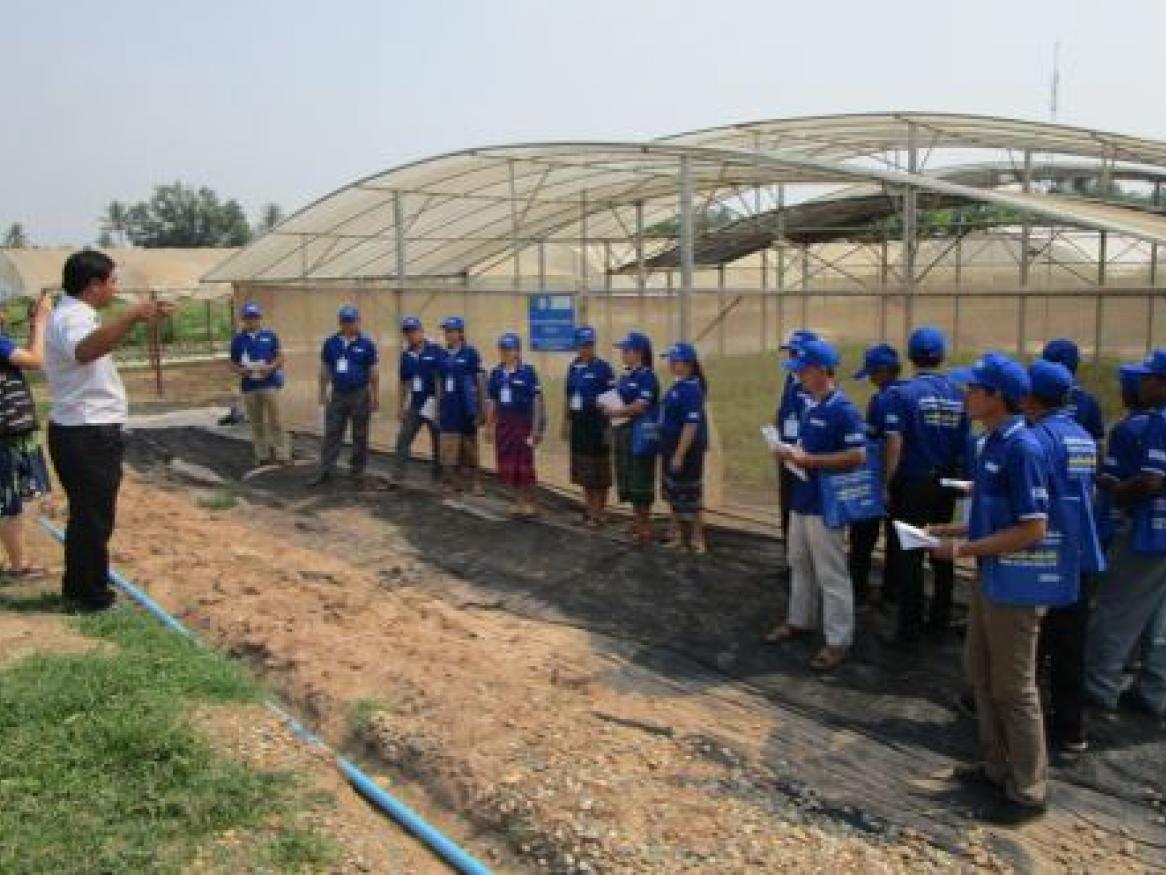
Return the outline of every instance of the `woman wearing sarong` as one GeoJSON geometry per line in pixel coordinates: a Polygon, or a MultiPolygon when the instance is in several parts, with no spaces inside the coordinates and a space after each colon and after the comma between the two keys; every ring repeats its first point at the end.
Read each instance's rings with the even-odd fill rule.
{"type": "Polygon", "coordinates": [[[635,543],[644,545],[652,543],[651,508],[655,498],[656,472],[656,453],[635,445],[637,422],[658,416],[659,382],[653,370],[652,346],[648,337],[638,332],[631,332],[615,346],[621,350],[625,371],[616,385],[620,403],[602,408],[612,422],[618,499],[632,505],[633,515],[631,534],[635,543]]]}
{"type": "Polygon", "coordinates": [[[498,481],[514,490],[514,517],[531,518],[537,515],[536,494],[535,447],[541,442],[545,427],[545,409],[538,376],[534,368],[521,360],[521,342],[516,334],[508,333],[500,337],[498,347],[501,361],[490,373],[487,383],[488,413],[487,440],[492,436],[495,444],[498,481]]]}
{"type": "Polygon", "coordinates": [[[703,483],[704,461],[708,443],[708,432],[705,408],[707,385],[695,348],[689,343],[676,343],[667,351],[666,356],[675,382],[665,394],[662,406],[660,433],[663,496],[670,505],[675,544],[686,548],[699,555],[707,553],[703,524],[703,483]]]}
{"type": "Polygon", "coordinates": [[[571,482],[582,488],[584,495],[584,524],[591,529],[603,526],[608,493],[612,484],[611,434],[608,421],[598,406],[598,398],[615,387],[615,376],[610,364],[595,354],[596,334],[593,328],[583,325],[575,331],[576,357],[568,368],[565,385],[564,438],[569,441],[571,482]]]}

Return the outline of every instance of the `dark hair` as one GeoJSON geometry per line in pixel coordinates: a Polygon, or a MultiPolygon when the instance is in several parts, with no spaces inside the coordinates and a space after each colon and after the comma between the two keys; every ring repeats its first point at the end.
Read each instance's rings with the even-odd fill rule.
{"type": "Polygon", "coordinates": [[[66,260],[63,267],[61,284],[64,291],[73,296],[78,296],[84,293],[94,281],[105,282],[113,273],[115,266],[114,261],[104,253],[89,248],[72,254],[66,260]]]}
{"type": "Polygon", "coordinates": [[[709,389],[708,382],[699,359],[692,363],[692,370],[693,376],[697,379],[703,393],[707,399],[709,389]]]}
{"type": "Polygon", "coordinates": [[[654,368],[655,362],[652,345],[650,340],[647,340],[645,348],[641,352],[641,365],[650,369],[654,368]]]}
{"type": "Polygon", "coordinates": [[[937,367],[943,363],[944,357],[942,353],[936,354],[929,352],[924,352],[915,354],[908,354],[913,365],[923,368],[932,368],[937,367]]]}

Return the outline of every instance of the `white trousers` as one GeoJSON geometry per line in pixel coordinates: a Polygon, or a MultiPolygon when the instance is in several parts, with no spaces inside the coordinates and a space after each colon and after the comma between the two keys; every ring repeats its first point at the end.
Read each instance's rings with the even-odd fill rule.
{"type": "Polygon", "coordinates": [[[854,624],[853,592],[848,568],[845,529],[831,529],[825,526],[821,515],[810,515],[792,512],[787,550],[791,574],[791,587],[787,623],[793,627],[809,629],[817,626],[819,600],[822,606],[824,638],[829,646],[849,647],[853,642],[854,624]]]}

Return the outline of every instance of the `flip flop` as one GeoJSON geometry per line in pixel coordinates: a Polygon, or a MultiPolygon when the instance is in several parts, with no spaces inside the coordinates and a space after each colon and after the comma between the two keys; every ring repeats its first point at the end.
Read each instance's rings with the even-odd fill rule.
{"type": "Polygon", "coordinates": [[[845,662],[848,656],[848,648],[826,646],[815,656],[809,665],[813,670],[824,672],[831,671],[837,668],[845,662]]]}
{"type": "Polygon", "coordinates": [[[45,567],[32,565],[27,565],[20,569],[5,569],[2,573],[3,577],[11,581],[29,580],[36,579],[46,576],[49,572],[49,569],[45,567]]]}
{"type": "Polygon", "coordinates": [[[769,644],[779,644],[802,636],[808,634],[810,630],[796,627],[783,623],[776,627],[770,632],[763,636],[762,641],[769,644]]]}

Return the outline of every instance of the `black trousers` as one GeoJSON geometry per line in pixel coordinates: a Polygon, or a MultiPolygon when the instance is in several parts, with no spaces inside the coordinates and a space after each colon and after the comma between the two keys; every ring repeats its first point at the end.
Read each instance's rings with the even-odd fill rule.
{"type": "Polygon", "coordinates": [[[109,559],[108,544],[114,530],[117,497],[121,482],[124,445],[121,427],[116,425],[64,426],[49,423],[48,442],[51,458],[68,501],[63,594],[66,599],[92,606],[99,606],[109,601],[113,594],[109,584],[109,559]]]}
{"type": "MultiPolygon", "coordinates": [[[[854,523],[850,526],[849,539],[849,567],[855,604],[863,604],[869,600],[873,552],[877,544],[885,519],[875,518],[854,523]]],[[[888,530],[888,543],[892,536],[888,530]]]]}
{"type": "Polygon", "coordinates": [[[786,468],[784,464],[779,463],[779,500],[781,529],[784,542],[788,547],[790,519],[793,492],[796,483],[797,477],[786,468]]]}
{"type": "Polygon", "coordinates": [[[1090,611],[1087,581],[1083,579],[1079,599],[1073,604],[1049,609],[1042,622],[1038,650],[1040,663],[1046,665],[1049,684],[1049,693],[1046,720],[1053,743],[1084,741],[1085,669],[1085,643],[1090,611]]]}
{"type": "Polygon", "coordinates": [[[371,413],[371,395],[369,386],[343,392],[332,391],[325,413],[325,434],[321,453],[320,470],[331,474],[339,459],[345,432],[351,421],[352,443],[350,469],[353,474],[362,474],[367,464],[371,413]]]}
{"type": "MultiPolygon", "coordinates": [[[[886,585],[899,604],[898,637],[906,641],[919,640],[924,632],[924,612],[925,592],[924,569],[925,550],[904,551],[900,549],[897,537],[892,531],[888,540],[886,585]]],[[[895,478],[890,485],[891,517],[918,526],[951,523],[956,499],[952,492],[939,485],[938,478],[895,478]]],[[[932,559],[934,591],[927,617],[928,626],[939,633],[950,626],[954,579],[954,563],[932,559]]]]}

